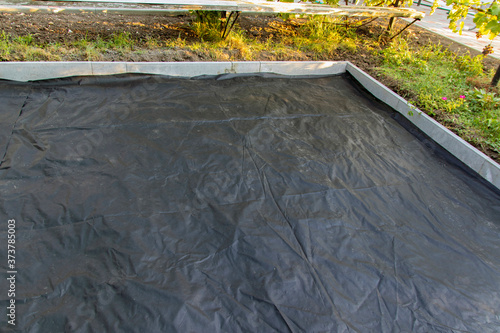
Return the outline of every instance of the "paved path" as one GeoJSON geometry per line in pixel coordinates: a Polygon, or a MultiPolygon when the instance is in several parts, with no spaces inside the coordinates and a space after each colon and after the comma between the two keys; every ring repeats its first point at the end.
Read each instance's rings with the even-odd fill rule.
{"type": "Polygon", "coordinates": [[[423,0],[420,6],[417,5],[417,1],[416,0],[411,8],[413,8],[426,13],[426,17],[419,22],[415,23],[417,25],[426,29],[447,37],[457,42],[482,52],[483,48],[491,43],[495,52],[489,56],[500,59],[500,36],[494,39],[493,42],[486,37],[476,38],[477,29],[469,30],[470,29],[476,27],[472,20],[473,16],[469,15],[466,20],[462,35],[452,32],[448,27],[449,23],[447,16],[448,11],[444,9],[437,9],[433,15],[429,15],[432,2],[423,0]]]}

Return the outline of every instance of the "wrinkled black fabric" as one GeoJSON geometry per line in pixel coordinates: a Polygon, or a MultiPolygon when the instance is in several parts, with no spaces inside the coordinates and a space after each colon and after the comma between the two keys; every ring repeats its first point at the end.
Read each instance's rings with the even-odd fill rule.
{"type": "MultiPolygon", "coordinates": [[[[183,79],[141,75],[62,79],[29,83],[0,82],[0,153],[0,208],[2,245],[7,237],[6,219],[17,219],[17,330],[28,332],[478,332],[497,332],[500,326],[500,195],[419,134],[412,134],[395,120],[398,116],[364,92],[348,75],[318,78],[293,78],[270,76],[226,76],[183,79]]],[[[8,302],[6,279],[0,281],[0,301],[4,312],[8,302]]],[[[6,246],[2,246],[0,266],[6,268],[6,246]]],[[[0,321],[3,330],[10,331],[5,314],[0,321]]]]}

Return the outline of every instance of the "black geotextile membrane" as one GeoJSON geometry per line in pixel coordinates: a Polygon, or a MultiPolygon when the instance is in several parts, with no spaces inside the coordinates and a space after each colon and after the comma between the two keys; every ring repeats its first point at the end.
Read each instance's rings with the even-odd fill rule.
{"type": "MultiPolygon", "coordinates": [[[[348,74],[321,78],[295,78],[271,76],[224,76],[183,79],[154,76],[123,76],[72,78],[31,83],[0,82],[1,122],[0,206],[2,247],[0,267],[7,272],[7,219],[16,219],[16,326],[9,325],[5,313],[1,319],[2,330],[30,332],[497,332],[500,326],[500,194],[447,155],[424,136],[399,124],[397,115],[364,92],[348,74]]],[[[7,278],[0,279],[0,300],[4,312],[9,303],[7,278]]]]}

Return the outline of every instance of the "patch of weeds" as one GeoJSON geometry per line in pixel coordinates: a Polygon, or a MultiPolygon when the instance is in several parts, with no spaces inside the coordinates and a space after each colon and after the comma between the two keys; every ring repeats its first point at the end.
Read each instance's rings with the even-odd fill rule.
{"type": "Polygon", "coordinates": [[[72,43],[72,47],[73,46],[77,49],[79,54],[83,56],[84,60],[88,61],[97,60],[99,53],[97,49],[96,51],[96,43],[90,41],[86,38],[79,40],[72,43]]]}
{"type": "MultiPolygon", "coordinates": [[[[134,41],[130,36],[130,32],[125,32],[121,33],[112,35],[111,40],[107,43],[107,47],[120,50],[132,50],[134,46],[135,42],[134,41]]],[[[103,45],[96,45],[96,48],[99,48],[106,47],[105,44],[103,45]]]]}
{"type": "Polygon", "coordinates": [[[387,68],[397,68],[405,66],[410,66],[419,67],[428,65],[426,60],[427,56],[416,57],[411,49],[409,45],[405,40],[401,39],[396,39],[390,46],[386,48],[381,51],[383,58],[387,68]]]}
{"type": "Polygon", "coordinates": [[[32,47],[27,49],[25,55],[25,59],[23,60],[30,61],[57,61],[61,58],[57,55],[55,55],[45,49],[40,48],[36,47],[32,47]]]}
{"type": "Polygon", "coordinates": [[[150,36],[147,36],[145,40],[145,46],[148,48],[153,48],[151,49],[157,48],[161,46],[161,42],[158,40],[150,36]]]}
{"type": "Polygon", "coordinates": [[[436,116],[445,121],[452,121],[456,126],[460,135],[466,140],[475,144],[488,147],[500,153],[500,96],[498,96],[498,90],[484,87],[477,89],[474,85],[479,82],[488,82],[491,78],[491,73],[483,73],[483,55],[473,57],[467,54],[460,56],[438,45],[429,45],[416,49],[412,49],[405,40],[399,39],[381,52],[384,61],[382,67],[378,71],[396,80],[400,86],[417,97],[415,102],[418,107],[432,116],[436,116]]]}
{"type": "Polygon", "coordinates": [[[56,61],[61,60],[59,48],[60,45],[37,45],[32,35],[29,35],[13,37],[3,31],[0,33],[0,60],[5,61],[56,61]]]}
{"type": "Polygon", "coordinates": [[[313,52],[321,58],[331,55],[335,50],[339,49],[351,52],[355,52],[361,43],[361,39],[356,33],[354,28],[344,26],[339,18],[332,18],[320,16],[309,19],[306,23],[299,27],[298,32],[296,37],[292,37],[293,46],[300,51],[313,52]]]}
{"type": "Polygon", "coordinates": [[[455,59],[456,66],[461,72],[466,72],[469,77],[484,77],[483,68],[483,63],[484,55],[481,54],[475,57],[472,57],[469,55],[456,56],[455,59]]]}
{"type": "Polygon", "coordinates": [[[181,37],[181,35],[179,32],[179,36],[175,39],[169,40],[164,43],[164,46],[168,48],[182,48],[186,47],[187,43],[185,39],[181,37]]]}
{"type": "Polygon", "coordinates": [[[221,24],[225,19],[223,12],[211,11],[194,11],[194,17],[190,25],[191,29],[202,41],[221,41],[221,24]]]}
{"type": "Polygon", "coordinates": [[[254,54],[251,43],[245,37],[240,31],[235,31],[229,35],[225,42],[230,48],[237,51],[242,59],[247,60],[254,60],[254,54]]]}
{"type": "Polygon", "coordinates": [[[0,54],[1,60],[7,60],[11,53],[11,46],[10,39],[9,35],[6,34],[4,30],[0,35],[0,54]]]}
{"type": "Polygon", "coordinates": [[[29,35],[22,36],[18,36],[14,38],[13,37],[13,42],[23,46],[36,46],[34,42],[33,37],[31,34],[27,34],[29,35]]]}

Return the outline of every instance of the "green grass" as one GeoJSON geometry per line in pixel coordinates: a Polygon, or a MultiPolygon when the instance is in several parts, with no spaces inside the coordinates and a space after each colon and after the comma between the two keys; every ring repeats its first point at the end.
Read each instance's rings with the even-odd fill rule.
{"type": "Polygon", "coordinates": [[[81,39],[74,42],[65,43],[37,44],[32,35],[13,37],[3,32],[0,35],[0,60],[5,61],[60,61],[64,57],[70,60],[74,58],[91,61],[101,60],[104,53],[108,50],[115,50],[122,53],[133,51],[135,42],[128,33],[121,33],[113,35],[110,39],[104,40],[100,38],[90,39],[86,36],[81,39]]]}
{"type": "Polygon", "coordinates": [[[302,26],[298,31],[298,34],[292,39],[293,44],[297,45],[300,50],[307,51],[311,51],[317,54],[330,54],[338,49],[351,52],[355,52],[360,43],[363,43],[362,39],[356,33],[354,29],[345,27],[339,24],[340,23],[338,19],[332,19],[325,17],[315,17],[302,26]]]}
{"type": "Polygon", "coordinates": [[[407,91],[412,103],[443,122],[454,130],[466,140],[478,146],[487,147],[500,153],[500,100],[497,88],[489,88],[487,84],[491,79],[492,73],[484,73],[482,63],[482,55],[474,57],[467,55],[459,56],[438,45],[431,45],[418,49],[412,49],[404,40],[400,39],[382,51],[383,64],[377,71],[396,80],[401,88],[407,91]],[[485,85],[483,89],[475,87],[485,85]]]}

